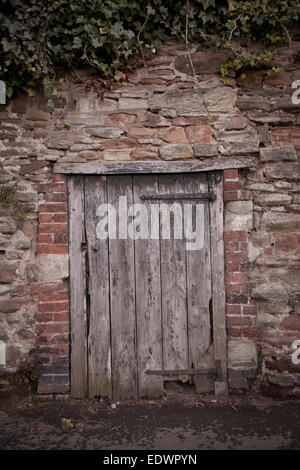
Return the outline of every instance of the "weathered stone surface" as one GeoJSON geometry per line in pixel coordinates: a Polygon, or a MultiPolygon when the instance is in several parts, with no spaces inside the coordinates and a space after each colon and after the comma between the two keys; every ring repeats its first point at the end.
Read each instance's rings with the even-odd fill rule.
{"type": "Polygon", "coordinates": [[[133,124],[135,121],[136,123],[137,118],[136,114],[122,113],[114,113],[116,114],[111,114],[108,116],[110,120],[111,121],[116,124],[128,124],[126,125],[133,124]]]}
{"type": "MultiPolygon", "coordinates": [[[[221,65],[226,61],[230,54],[228,51],[223,51],[213,52],[209,51],[207,52],[198,52],[190,54],[190,55],[196,75],[197,74],[219,73],[221,65]]],[[[188,55],[181,55],[176,58],[175,63],[175,68],[181,72],[191,75],[193,75],[193,71],[188,55]]]]}
{"type": "Polygon", "coordinates": [[[265,170],[265,174],[267,178],[276,179],[296,180],[300,180],[300,163],[291,163],[287,164],[279,164],[267,166],[265,170]]]}
{"type": "Polygon", "coordinates": [[[199,143],[211,143],[212,139],[212,131],[210,126],[206,125],[195,125],[193,126],[189,126],[185,128],[186,135],[190,144],[199,143]]]}
{"type": "Polygon", "coordinates": [[[115,161],[131,160],[130,159],[130,158],[132,150],[130,149],[110,149],[103,151],[102,156],[104,160],[115,161]]]}
{"type": "Polygon", "coordinates": [[[31,246],[31,239],[24,234],[21,230],[18,230],[15,235],[14,240],[14,247],[19,250],[19,249],[26,250],[24,249],[29,249],[31,246]]]}
{"type": "Polygon", "coordinates": [[[33,121],[47,121],[50,119],[50,115],[49,113],[39,109],[33,109],[29,111],[26,117],[26,119],[33,121]]]}
{"type": "Polygon", "coordinates": [[[226,130],[240,130],[245,128],[247,124],[247,120],[241,115],[242,116],[230,117],[225,119],[223,123],[225,131],[226,130]]]}
{"type": "Polygon", "coordinates": [[[263,72],[261,71],[251,70],[247,70],[236,79],[236,82],[239,87],[242,87],[246,89],[256,90],[262,88],[263,78],[263,72]]]}
{"type": "Polygon", "coordinates": [[[22,306],[23,303],[24,305],[24,300],[18,299],[7,299],[3,300],[0,300],[0,313],[13,313],[18,311],[22,306]]]}
{"type": "Polygon", "coordinates": [[[141,144],[150,145],[159,146],[163,143],[162,139],[158,138],[141,138],[143,139],[138,139],[138,143],[141,144]]]}
{"type": "Polygon", "coordinates": [[[101,144],[99,143],[91,143],[89,144],[74,144],[70,146],[70,151],[73,152],[79,152],[89,150],[98,150],[101,148],[101,144]]]}
{"type": "Polygon", "coordinates": [[[193,152],[192,147],[188,144],[170,144],[165,146],[160,149],[160,156],[165,160],[172,160],[181,159],[192,158],[193,154],[193,152]]]}
{"type": "Polygon", "coordinates": [[[276,73],[272,73],[265,77],[264,81],[264,85],[268,86],[272,86],[279,87],[277,86],[289,87],[291,83],[291,75],[290,73],[283,70],[280,70],[282,71],[276,73]]]}
{"type": "Polygon", "coordinates": [[[225,230],[248,230],[252,229],[253,225],[253,201],[231,201],[226,204],[225,211],[225,230]]]}
{"type": "Polygon", "coordinates": [[[102,114],[95,114],[75,113],[69,113],[65,116],[64,121],[65,123],[71,125],[78,126],[82,125],[89,126],[100,126],[105,125],[106,121],[106,116],[102,114]]]}
{"type": "Polygon", "coordinates": [[[184,131],[181,127],[171,127],[159,132],[158,136],[165,141],[169,143],[175,143],[173,144],[180,143],[188,143],[188,141],[184,131]]]}
{"type": "Polygon", "coordinates": [[[271,301],[286,300],[287,296],[286,290],[280,285],[276,285],[272,284],[273,285],[262,285],[258,287],[255,287],[252,291],[252,298],[261,301],[271,301]]]}
{"type": "Polygon", "coordinates": [[[12,264],[1,261],[0,268],[0,283],[7,284],[5,283],[9,284],[12,283],[15,279],[17,270],[17,266],[14,264],[12,264]]]}
{"type": "Polygon", "coordinates": [[[291,202],[292,201],[292,197],[286,194],[276,193],[278,194],[259,194],[254,196],[254,203],[262,205],[275,206],[283,204],[287,204],[291,202]]]}
{"type": "Polygon", "coordinates": [[[32,163],[22,166],[20,172],[21,175],[29,174],[37,171],[41,169],[42,168],[46,167],[50,164],[47,162],[37,161],[33,161],[32,163]]]}
{"type": "Polygon", "coordinates": [[[221,154],[226,155],[243,155],[247,154],[256,153],[259,151],[259,145],[258,141],[256,142],[247,141],[245,142],[223,142],[223,143],[219,145],[219,150],[221,154]]]}
{"type": "Polygon", "coordinates": [[[280,161],[284,160],[289,161],[297,160],[297,155],[294,146],[289,145],[291,146],[286,146],[261,148],[260,151],[260,157],[261,161],[267,162],[270,161],[280,161]]]}
{"type": "Polygon", "coordinates": [[[145,99],[125,98],[120,98],[119,101],[119,108],[122,109],[147,109],[148,105],[148,101],[145,99]]]}
{"type": "Polygon", "coordinates": [[[298,111],[300,106],[292,102],[292,97],[290,96],[288,97],[282,98],[277,101],[273,106],[273,109],[276,110],[281,109],[285,111],[298,111]]]}
{"type": "Polygon", "coordinates": [[[175,109],[178,115],[187,115],[191,113],[205,113],[207,110],[211,112],[229,112],[233,110],[234,100],[234,96],[231,88],[227,87],[217,87],[217,88],[206,90],[206,94],[201,91],[203,90],[195,89],[190,89],[178,91],[173,91],[158,95],[154,95],[150,100],[150,109],[153,111],[158,111],[161,109],[167,109],[171,108],[175,109]]]}
{"type": "Polygon", "coordinates": [[[257,112],[253,112],[248,114],[248,116],[250,120],[258,123],[279,124],[291,124],[295,123],[296,119],[296,118],[293,114],[281,113],[269,113],[257,112]]]}
{"type": "Polygon", "coordinates": [[[269,375],[268,377],[268,381],[273,384],[277,385],[281,387],[291,387],[295,385],[296,385],[297,382],[296,382],[295,378],[289,375],[285,375],[281,374],[282,375],[277,374],[279,375],[269,375]]]}
{"type": "Polygon", "coordinates": [[[2,232],[4,234],[11,234],[16,232],[17,228],[15,220],[11,217],[1,217],[0,220],[0,232],[2,232]]]}
{"type": "Polygon", "coordinates": [[[130,137],[136,138],[147,137],[151,137],[155,135],[155,131],[153,129],[145,127],[132,127],[128,129],[127,134],[130,137]]]}
{"type": "Polygon", "coordinates": [[[52,255],[39,255],[39,278],[41,282],[50,282],[58,280],[68,278],[69,272],[68,255],[56,255],[50,254],[52,255]]]}
{"type": "Polygon", "coordinates": [[[125,133],[122,129],[115,127],[92,127],[85,129],[85,130],[88,135],[90,135],[96,137],[100,137],[108,139],[121,137],[120,136],[125,133]]]}
{"type": "Polygon", "coordinates": [[[295,231],[300,230],[300,214],[293,214],[281,213],[271,212],[267,212],[263,214],[261,228],[265,230],[276,230],[295,231]]]}
{"type": "Polygon", "coordinates": [[[267,111],[269,110],[271,105],[270,104],[269,100],[266,98],[261,96],[257,96],[253,95],[254,96],[239,96],[237,100],[237,107],[241,110],[245,111],[258,110],[262,110],[267,111]]]}
{"type": "Polygon", "coordinates": [[[232,338],[228,340],[228,365],[229,369],[238,370],[256,369],[258,364],[257,351],[255,343],[247,339],[242,339],[232,338]]]}
{"type": "Polygon", "coordinates": [[[170,124],[170,122],[164,117],[160,115],[148,112],[147,114],[146,112],[146,120],[143,121],[143,126],[148,127],[158,128],[161,127],[168,127],[170,124]]]}
{"type": "Polygon", "coordinates": [[[204,157],[210,157],[218,155],[218,149],[216,144],[211,144],[201,143],[199,144],[194,144],[193,146],[195,157],[199,158],[204,157]]]}

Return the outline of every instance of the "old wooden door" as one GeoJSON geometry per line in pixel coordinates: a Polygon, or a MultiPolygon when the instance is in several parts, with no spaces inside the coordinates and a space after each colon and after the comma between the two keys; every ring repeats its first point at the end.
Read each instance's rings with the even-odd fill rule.
{"type": "Polygon", "coordinates": [[[220,172],[210,173],[98,175],[92,176],[73,176],[69,178],[70,224],[71,317],[71,372],[73,396],[103,396],[120,400],[145,397],[150,398],[161,397],[166,379],[194,383],[197,392],[210,391],[217,380],[224,381],[226,365],[223,284],[223,256],[222,233],[223,221],[222,176],[220,172]]]}

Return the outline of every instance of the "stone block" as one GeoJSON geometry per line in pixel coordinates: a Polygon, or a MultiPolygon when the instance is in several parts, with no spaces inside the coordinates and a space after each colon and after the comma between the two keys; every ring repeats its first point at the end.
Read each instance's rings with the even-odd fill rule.
{"type": "MultiPolygon", "coordinates": [[[[192,61],[194,70],[196,74],[202,74],[219,73],[221,65],[224,63],[229,56],[229,52],[225,50],[226,51],[222,51],[212,52],[211,51],[205,52],[200,52],[192,53],[190,57],[192,61]]],[[[175,68],[181,72],[191,75],[193,75],[193,70],[188,55],[181,55],[175,58],[175,68]]]]}
{"type": "Polygon", "coordinates": [[[188,144],[170,144],[165,146],[160,149],[160,156],[165,160],[172,160],[181,159],[192,158],[193,154],[193,152],[192,147],[188,144]]]}
{"type": "Polygon", "coordinates": [[[252,289],[252,298],[261,301],[267,301],[265,302],[272,301],[270,302],[281,300],[286,300],[287,298],[287,293],[285,289],[279,284],[278,285],[272,284],[268,284],[270,285],[261,285],[252,289]]]}
{"type": "Polygon", "coordinates": [[[15,235],[14,240],[14,246],[17,250],[22,249],[22,250],[29,249],[31,246],[31,239],[24,234],[21,230],[18,230],[15,235]]]}
{"type": "Polygon", "coordinates": [[[258,364],[257,350],[254,342],[245,338],[232,338],[228,340],[228,368],[237,371],[242,371],[252,369],[256,369],[258,364]]]}
{"type": "Polygon", "coordinates": [[[130,149],[109,149],[104,151],[103,150],[102,156],[104,160],[113,161],[123,161],[130,160],[132,150],[130,149]]]}
{"type": "Polygon", "coordinates": [[[282,161],[290,161],[297,160],[297,155],[294,146],[290,145],[291,146],[269,147],[260,149],[260,160],[264,162],[273,161],[277,162],[282,161]]]}
{"type": "Polygon", "coordinates": [[[87,134],[88,134],[95,137],[99,137],[107,139],[117,138],[121,136],[124,132],[123,130],[117,127],[90,127],[85,130],[87,134]]]}
{"type": "Polygon", "coordinates": [[[230,201],[226,203],[225,212],[225,230],[235,230],[233,231],[249,230],[253,228],[253,205],[252,201],[230,201]]]}
{"type": "Polygon", "coordinates": [[[277,206],[283,204],[287,204],[291,202],[292,201],[292,197],[286,194],[278,193],[276,194],[259,194],[254,196],[254,202],[255,204],[271,206],[277,206]]]}
{"type": "Polygon", "coordinates": [[[300,231],[300,214],[276,213],[278,212],[265,212],[263,215],[261,225],[261,229],[264,230],[276,231],[277,230],[282,231],[280,230],[287,231],[300,231]]]}
{"type": "Polygon", "coordinates": [[[21,308],[24,303],[24,300],[13,298],[11,299],[0,300],[0,312],[3,313],[12,313],[17,312],[21,308]]]}
{"type": "Polygon", "coordinates": [[[300,180],[300,163],[291,163],[289,164],[277,164],[271,165],[265,168],[265,174],[267,178],[276,179],[284,179],[297,181],[300,180]]]}
{"type": "Polygon", "coordinates": [[[120,98],[119,101],[119,108],[122,109],[147,109],[148,107],[148,101],[147,99],[127,98],[120,98]]]}
{"type": "Polygon", "coordinates": [[[15,279],[17,272],[17,266],[14,264],[12,264],[1,261],[0,268],[0,283],[7,284],[8,284],[12,283],[15,279]]]}
{"type": "Polygon", "coordinates": [[[172,109],[176,110],[178,116],[183,115],[191,115],[194,113],[202,113],[207,111],[214,112],[231,112],[234,108],[234,96],[231,88],[224,86],[206,90],[190,89],[168,92],[163,94],[155,95],[150,99],[150,110],[156,112],[162,109],[172,109]]]}
{"type": "Polygon", "coordinates": [[[194,144],[193,146],[194,152],[195,157],[199,158],[204,157],[208,157],[217,156],[218,154],[218,149],[216,144],[202,143],[198,144],[194,144]]]}
{"type": "Polygon", "coordinates": [[[39,255],[39,278],[41,282],[50,282],[58,280],[67,278],[69,275],[69,259],[68,255],[57,255],[52,254],[48,255],[39,255]]]}

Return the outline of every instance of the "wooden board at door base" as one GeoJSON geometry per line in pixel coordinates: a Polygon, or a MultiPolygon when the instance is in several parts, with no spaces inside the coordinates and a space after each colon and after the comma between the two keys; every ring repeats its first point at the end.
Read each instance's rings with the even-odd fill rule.
{"type": "MultiPolygon", "coordinates": [[[[72,394],[77,397],[98,396],[119,400],[142,398],[158,398],[162,396],[164,380],[177,380],[194,383],[197,392],[205,392],[213,389],[215,379],[212,375],[176,374],[176,370],[185,371],[214,368],[216,359],[220,361],[222,373],[221,379],[226,382],[226,332],[225,327],[222,174],[218,173],[207,173],[89,176],[70,177],[69,185],[70,229],[71,325],[71,360],[72,394]],[[128,228],[134,219],[136,224],[139,212],[134,213],[133,204],[140,204],[150,217],[153,204],[158,207],[158,225],[155,237],[136,235],[141,228],[136,229],[134,237],[128,235],[128,228]],[[193,215],[191,230],[197,228],[197,208],[201,205],[203,237],[201,248],[188,249],[188,241],[185,237],[189,214],[193,215]],[[110,232],[107,237],[99,236],[97,226],[104,218],[103,205],[106,209],[114,207],[116,227],[110,217],[106,229],[116,228],[115,236],[110,232]],[[174,219],[181,222],[182,237],[174,236],[174,219]],[[163,225],[170,215],[170,238],[166,238],[163,225]],[[168,378],[164,373],[151,375],[150,371],[167,371],[175,371],[168,378]],[[199,194],[212,195],[217,198],[198,198],[199,194]],[[126,206],[119,206],[120,198],[126,198],[126,206]],[[129,207],[133,212],[128,216],[129,207]]],[[[150,219],[147,218],[148,233],[151,234],[150,219]]]]}

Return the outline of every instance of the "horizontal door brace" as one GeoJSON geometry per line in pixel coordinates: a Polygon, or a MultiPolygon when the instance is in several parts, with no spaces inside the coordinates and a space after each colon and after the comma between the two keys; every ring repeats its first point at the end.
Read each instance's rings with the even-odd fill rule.
{"type": "Polygon", "coordinates": [[[205,368],[201,369],[190,369],[168,370],[148,370],[147,369],[146,374],[151,375],[174,376],[185,375],[193,375],[197,376],[204,375],[212,375],[217,376],[218,372],[217,368],[211,368],[203,369],[205,368]]]}
{"type": "Polygon", "coordinates": [[[142,194],[138,197],[142,200],[178,200],[176,199],[183,200],[193,200],[197,199],[202,200],[209,200],[213,201],[217,198],[214,192],[208,192],[206,193],[202,193],[184,194],[180,193],[174,194],[142,194]]]}

